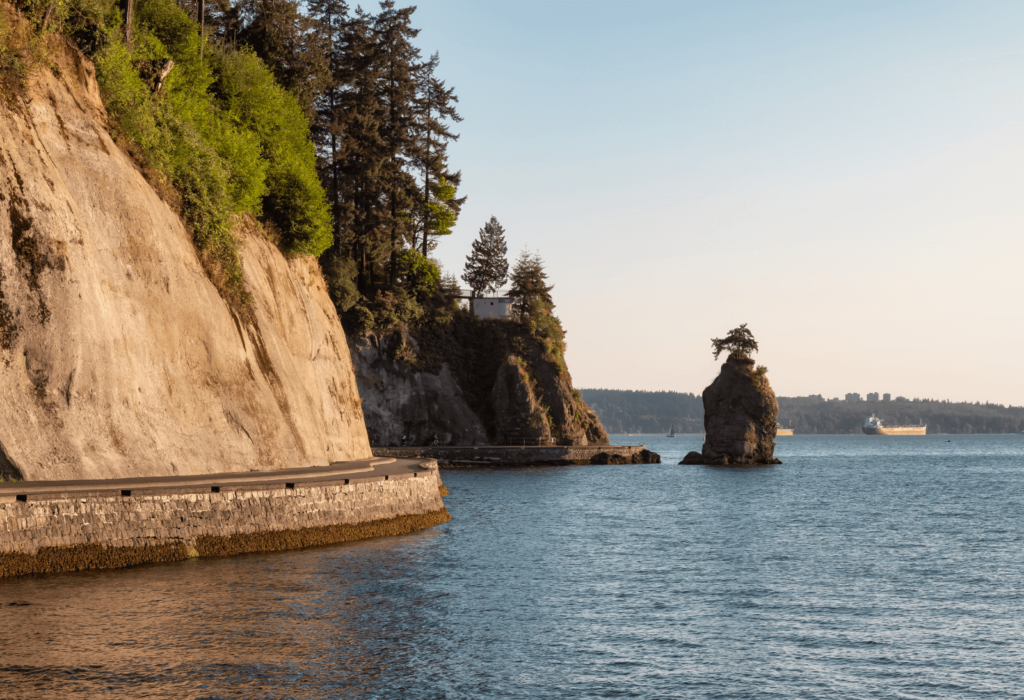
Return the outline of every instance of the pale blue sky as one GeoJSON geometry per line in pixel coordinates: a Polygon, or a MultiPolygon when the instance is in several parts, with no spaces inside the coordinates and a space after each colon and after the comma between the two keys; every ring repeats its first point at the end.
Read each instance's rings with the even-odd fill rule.
{"type": "Polygon", "coordinates": [[[510,2],[426,0],[414,14],[423,53],[441,52],[440,75],[457,88],[464,120],[450,159],[464,174],[462,193],[470,197],[455,232],[436,252],[446,268],[460,274],[473,237],[492,214],[505,226],[512,256],[528,245],[547,261],[558,313],[568,332],[569,364],[576,386],[700,392],[716,374],[708,339],[747,321],[763,347],[760,355],[778,395],[888,392],[912,396],[1024,404],[1024,377],[1015,359],[1024,345],[1024,2],[665,2],[657,0],[510,2]]]}

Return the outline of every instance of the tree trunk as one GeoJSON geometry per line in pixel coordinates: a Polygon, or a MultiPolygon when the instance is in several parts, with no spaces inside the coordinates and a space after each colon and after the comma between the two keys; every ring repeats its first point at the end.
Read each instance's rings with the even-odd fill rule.
{"type": "Polygon", "coordinates": [[[203,59],[205,39],[205,0],[200,0],[200,22],[201,26],[200,47],[200,59],[203,59]]]}
{"type": "MultiPolygon", "coordinates": [[[[130,53],[132,46],[132,34],[131,29],[133,25],[133,18],[134,0],[126,0],[125,5],[125,21],[124,32],[126,48],[130,53]]],[[[48,20],[50,10],[47,11],[47,19],[48,20]]],[[[51,3],[51,9],[55,6],[51,3]]],[[[45,21],[44,23],[44,30],[45,28],[45,21]]]]}

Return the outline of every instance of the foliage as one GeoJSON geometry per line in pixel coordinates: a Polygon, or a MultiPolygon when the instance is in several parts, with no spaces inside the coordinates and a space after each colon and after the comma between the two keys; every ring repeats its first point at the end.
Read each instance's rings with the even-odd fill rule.
{"type": "Polygon", "coordinates": [[[258,140],[266,163],[267,194],[265,204],[266,214],[283,233],[285,248],[292,252],[320,256],[331,244],[330,212],[316,168],[316,153],[305,117],[297,100],[274,80],[273,76],[260,59],[249,49],[233,50],[221,46],[215,54],[218,79],[214,86],[228,115],[234,122],[243,126],[258,140]]]}
{"type": "Polygon", "coordinates": [[[438,182],[430,186],[433,195],[426,201],[425,206],[427,214],[427,222],[424,227],[430,236],[439,236],[450,235],[457,220],[457,211],[453,203],[455,199],[456,187],[441,176],[438,182]]]}
{"type": "MultiPolygon", "coordinates": [[[[138,148],[146,165],[173,184],[181,200],[182,216],[189,225],[208,272],[229,299],[244,304],[246,300],[237,252],[239,244],[231,232],[233,216],[245,213],[263,217],[280,231],[284,251],[320,255],[330,244],[330,215],[316,169],[315,154],[304,117],[296,99],[276,83],[271,72],[251,51],[214,44],[204,51],[196,23],[172,0],[137,0],[131,51],[117,34],[108,32],[106,44],[96,53],[97,77],[109,113],[122,135],[138,148]],[[144,76],[148,67],[170,58],[175,63],[159,94],[144,76]]],[[[99,22],[104,14],[94,11],[91,16],[99,22]]]]}
{"type": "Polygon", "coordinates": [[[333,248],[320,258],[321,267],[328,286],[329,294],[340,316],[354,306],[361,298],[355,282],[357,271],[355,262],[338,254],[333,248]]]}
{"type": "Polygon", "coordinates": [[[399,257],[398,270],[405,288],[420,301],[435,293],[440,284],[441,274],[437,265],[414,249],[406,249],[399,257]]]}
{"type": "Polygon", "coordinates": [[[402,329],[419,319],[423,313],[422,309],[403,287],[398,287],[390,291],[379,291],[373,302],[371,308],[374,319],[373,330],[382,333],[387,333],[402,329]]]}
{"type": "Polygon", "coordinates": [[[730,331],[726,337],[721,339],[712,339],[713,354],[716,361],[723,350],[729,350],[729,358],[739,359],[744,358],[749,358],[749,353],[758,351],[758,346],[751,332],[745,323],[730,331]]]}
{"type": "Polygon", "coordinates": [[[466,259],[465,270],[462,278],[478,295],[489,289],[493,293],[508,281],[507,247],[504,236],[504,229],[493,215],[488,222],[480,229],[478,238],[473,241],[470,255],[466,259]]]}
{"type": "Polygon", "coordinates": [[[366,334],[373,330],[376,320],[373,313],[365,306],[359,304],[351,306],[344,314],[343,317],[344,324],[348,332],[357,336],[361,336],[366,334]]]}
{"type": "Polygon", "coordinates": [[[512,300],[511,307],[513,319],[521,322],[538,321],[545,313],[549,314],[554,307],[550,293],[554,286],[547,285],[547,277],[542,259],[537,254],[524,250],[515,263],[511,276],[511,287],[509,295],[512,300]]]}
{"type": "Polygon", "coordinates": [[[26,98],[29,79],[33,71],[49,64],[49,41],[55,28],[59,28],[67,9],[65,0],[55,0],[51,2],[40,0],[24,0],[18,4],[21,11],[20,17],[10,5],[0,4],[0,96],[10,108],[17,106],[19,98],[26,98]]]}

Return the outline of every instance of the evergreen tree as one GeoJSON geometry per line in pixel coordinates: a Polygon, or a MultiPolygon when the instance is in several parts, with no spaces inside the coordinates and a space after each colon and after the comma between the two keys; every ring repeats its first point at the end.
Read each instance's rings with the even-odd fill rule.
{"type": "Polygon", "coordinates": [[[278,82],[298,98],[308,118],[313,121],[315,112],[314,104],[327,79],[327,49],[322,36],[316,30],[316,23],[301,13],[297,0],[245,0],[235,8],[240,20],[236,38],[239,43],[248,44],[271,70],[278,82]]]}
{"type": "Polygon", "coordinates": [[[536,320],[545,313],[550,314],[554,307],[550,293],[554,286],[547,284],[547,277],[542,259],[537,254],[524,250],[517,259],[511,275],[511,288],[509,294],[512,300],[512,315],[517,321],[536,320]]]}
{"type": "Polygon", "coordinates": [[[413,120],[417,86],[416,74],[420,69],[419,50],[411,44],[420,31],[411,27],[411,17],[416,7],[396,9],[394,0],[384,0],[381,4],[381,11],[374,21],[382,112],[383,117],[380,125],[381,143],[384,149],[380,182],[387,209],[381,217],[390,239],[389,286],[397,284],[399,256],[407,239],[412,239],[412,224],[410,212],[414,207],[418,190],[415,181],[407,167],[407,160],[414,150],[413,120]]]}
{"type": "Polygon", "coordinates": [[[496,291],[508,281],[507,246],[504,237],[504,229],[493,215],[490,220],[480,229],[478,239],[473,242],[471,252],[467,259],[462,279],[479,295],[485,290],[496,291]]]}
{"type": "Polygon", "coordinates": [[[458,139],[459,135],[452,132],[446,120],[458,123],[463,120],[454,107],[458,100],[453,88],[449,88],[434,74],[440,59],[436,52],[422,66],[418,76],[418,97],[416,103],[417,148],[414,157],[415,166],[422,172],[423,188],[419,217],[420,221],[421,246],[424,256],[429,252],[429,237],[450,233],[450,226],[446,227],[435,219],[431,204],[435,195],[435,185],[442,179],[453,188],[451,196],[445,199],[447,209],[456,220],[466,197],[457,198],[453,195],[461,182],[461,172],[448,172],[447,167],[447,144],[458,139]]]}

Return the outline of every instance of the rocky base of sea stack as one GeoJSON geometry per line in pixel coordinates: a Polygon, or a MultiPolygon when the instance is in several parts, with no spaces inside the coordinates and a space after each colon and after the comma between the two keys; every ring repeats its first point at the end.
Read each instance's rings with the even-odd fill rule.
{"type": "Polygon", "coordinates": [[[707,456],[699,452],[690,451],[679,464],[683,465],[735,466],[761,466],[782,464],[782,461],[776,458],[772,458],[767,461],[758,461],[754,459],[745,457],[731,457],[727,455],[707,456]]]}
{"type": "Polygon", "coordinates": [[[737,465],[750,466],[782,463],[774,455],[774,441],[776,434],[778,410],[777,401],[763,370],[755,371],[753,359],[733,353],[723,365],[719,375],[703,392],[705,437],[701,453],[690,452],[680,464],[699,464],[725,466],[737,465]]]}

